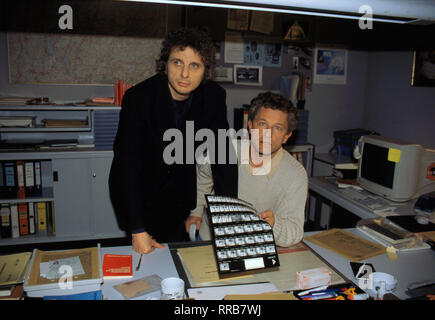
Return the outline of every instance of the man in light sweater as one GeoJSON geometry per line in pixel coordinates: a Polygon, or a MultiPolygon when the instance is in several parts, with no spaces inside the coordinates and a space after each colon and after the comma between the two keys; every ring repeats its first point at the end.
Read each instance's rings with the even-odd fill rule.
{"type": "MultiPolygon", "coordinates": [[[[304,214],[308,188],[308,181],[307,174],[303,166],[285,150],[281,147],[290,137],[297,125],[298,117],[298,110],[292,106],[290,102],[280,95],[268,92],[259,95],[252,100],[248,115],[248,127],[251,134],[251,139],[249,143],[249,152],[243,152],[240,140],[237,147],[238,155],[238,198],[251,203],[258,212],[260,217],[264,219],[272,226],[276,244],[285,248],[302,240],[303,234],[304,214]]],[[[208,218],[205,209],[206,202],[204,195],[213,193],[213,181],[209,164],[197,165],[197,206],[185,221],[186,231],[189,232],[190,224],[196,224],[201,240],[211,240],[208,218]]]]}

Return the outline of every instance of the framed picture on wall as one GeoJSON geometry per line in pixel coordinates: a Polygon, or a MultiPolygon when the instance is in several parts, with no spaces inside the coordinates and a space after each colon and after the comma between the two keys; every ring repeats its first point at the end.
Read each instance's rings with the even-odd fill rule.
{"type": "Polygon", "coordinates": [[[233,68],[229,67],[227,67],[219,66],[215,68],[215,76],[214,80],[218,82],[233,82],[233,68]]]}
{"type": "Polygon", "coordinates": [[[435,50],[428,50],[424,51],[415,51],[413,57],[413,63],[411,83],[412,86],[435,86],[435,50]]]}
{"type": "Polygon", "coordinates": [[[235,65],[234,66],[234,83],[240,85],[262,86],[262,66],[235,65]]]}
{"type": "Polygon", "coordinates": [[[314,67],[314,83],[323,84],[346,84],[347,72],[347,57],[348,53],[346,49],[326,48],[315,48],[314,67]]]}

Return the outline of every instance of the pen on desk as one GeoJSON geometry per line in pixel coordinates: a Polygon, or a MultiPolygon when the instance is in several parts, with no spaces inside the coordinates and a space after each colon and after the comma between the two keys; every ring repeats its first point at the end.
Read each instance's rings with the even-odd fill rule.
{"type": "Polygon", "coordinates": [[[140,267],[143,254],[141,254],[140,257],[138,264],[136,268],[136,271],[138,271],[140,267]]]}
{"type": "Polygon", "coordinates": [[[299,296],[307,295],[308,294],[315,291],[319,291],[324,290],[328,288],[327,284],[326,286],[319,286],[321,287],[312,288],[308,290],[298,293],[299,296]]]}

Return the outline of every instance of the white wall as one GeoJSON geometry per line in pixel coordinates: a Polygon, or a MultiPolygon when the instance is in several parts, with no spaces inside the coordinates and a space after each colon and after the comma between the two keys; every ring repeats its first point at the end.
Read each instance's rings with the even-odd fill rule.
{"type": "Polygon", "coordinates": [[[327,153],[333,145],[333,131],[360,128],[363,126],[363,119],[365,100],[368,56],[367,52],[350,50],[348,54],[348,71],[346,84],[342,85],[320,84],[313,84],[312,92],[308,93],[306,99],[307,100],[305,108],[310,111],[309,120],[308,141],[314,144],[316,153],[327,153]]]}
{"type": "Polygon", "coordinates": [[[435,87],[411,87],[411,80],[413,57],[413,52],[370,52],[368,61],[367,86],[363,125],[368,129],[377,131],[387,137],[420,144],[428,148],[435,148],[435,87]]]}

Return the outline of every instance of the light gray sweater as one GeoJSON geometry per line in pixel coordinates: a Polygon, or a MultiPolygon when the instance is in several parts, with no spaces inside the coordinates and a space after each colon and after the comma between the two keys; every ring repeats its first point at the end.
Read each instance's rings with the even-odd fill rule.
{"type": "MultiPolygon", "coordinates": [[[[239,155],[238,190],[238,198],[250,202],[259,213],[270,209],[273,212],[275,221],[273,228],[276,245],[286,247],[301,241],[303,234],[303,229],[308,188],[308,179],[307,174],[303,166],[292,156],[285,150],[281,148],[272,159],[271,168],[269,174],[253,174],[253,169],[249,163],[241,160],[239,155]]],[[[211,238],[207,215],[205,209],[206,204],[204,195],[213,193],[213,180],[210,165],[205,164],[203,165],[197,165],[197,206],[191,213],[191,215],[202,217],[201,227],[199,232],[202,240],[210,240],[211,238]]]]}

